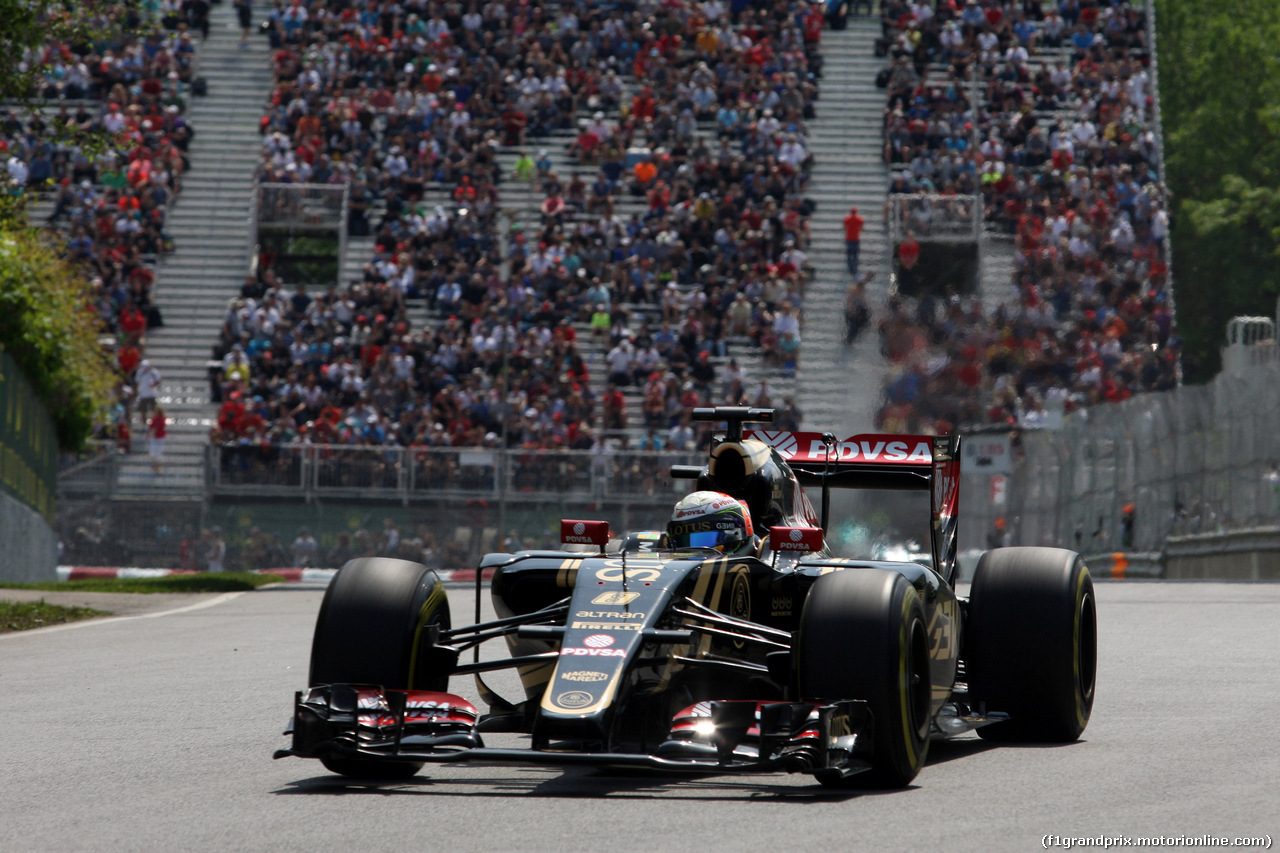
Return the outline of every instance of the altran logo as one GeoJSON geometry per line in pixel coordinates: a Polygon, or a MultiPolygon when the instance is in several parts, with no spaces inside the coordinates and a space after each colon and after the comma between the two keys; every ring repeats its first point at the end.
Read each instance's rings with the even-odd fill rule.
{"type": "Polygon", "coordinates": [[[573,533],[576,535],[583,535],[585,531],[585,525],[581,522],[576,522],[573,527],[573,533]]]}
{"type": "Polygon", "coordinates": [[[799,542],[802,540],[803,536],[802,532],[798,529],[792,529],[789,535],[792,542],[799,542]]]}
{"type": "Polygon", "coordinates": [[[770,432],[766,431],[755,431],[753,437],[772,447],[785,458],[790,458],[798,448],[798,444],[793,434],[789,431],[770,432]]]}
{"type": "Polygon", "coordinates": [[[615,641],[612,636],[603,634],[589,635],[582,641],[585,646],[592,648],[606,648],[613,645],[615,641]]]}

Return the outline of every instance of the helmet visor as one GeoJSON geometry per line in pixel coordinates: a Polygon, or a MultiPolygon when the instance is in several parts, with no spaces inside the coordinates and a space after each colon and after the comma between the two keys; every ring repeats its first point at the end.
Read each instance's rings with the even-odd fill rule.
{"type": "Polygon", "coordinates": [[[670,539],[672,549],[693,548],[707,548],[721,550],[736,548],[741,543],[743,538],[741,532],[737,530],[708,530],[673,534],[670,539]]]}

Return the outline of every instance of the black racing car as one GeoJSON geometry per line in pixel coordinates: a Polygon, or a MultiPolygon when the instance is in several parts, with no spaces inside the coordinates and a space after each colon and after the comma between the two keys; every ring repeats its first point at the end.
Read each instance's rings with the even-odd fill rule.
{"type": "Polygon", "coordinates": [[[562,521],[562,541],[600,551],[533,551],[485,556],[497,620],[454,628],[444,588],[431,569],[394,559],[353,559],[334,576],[317,616],[307,689],[296,694],[288,747],[275,755],[317,758],[333,772],[360,778],[408,778],[430,762],[524,763],[722,773],[783,771],[813,774],[822,784],[896,787],[908,784],[923,766],[931,739],[974,730],[987,739],[1065,742],[1076,740],[1089,721],[1094,691],[1096,631],[1092,580],[1078,553],[1053,548],[1001,548],[983,555],[966,601],[955,594],[959,437],[859,435],[839,443],[831,434],[744,431],[744,424],[772,422],[773,411],[726,407],[695,410],[695,419],[727,424],[705,467],[673,467],[672,476],[697,480],[698,491],[719,493],[722,513],[743,507],[749,531],[769,531],[733,554],[709,549],[717,523],[683,523],[678,510],[667,530],[630,534],[610,551],[607,522],[562,521]],[[826,542],[831,489],[920,490],[929,494],[930,565],[833,557],[826,542]],[[483,682],[483,672],[516,669],[525,691],[520,701],[502,699],[483,682]],[[474,675],[487,710],[447,691],[450,678],[474,675]],[[491,731],[529,734],[529,748],[501,749],[484,746],[491,731]],[[501,659],[470,662],[464,652],[501,637],[508,651],[501,659]],[[821,492],[821,518],[802,487],[821,492]]]}

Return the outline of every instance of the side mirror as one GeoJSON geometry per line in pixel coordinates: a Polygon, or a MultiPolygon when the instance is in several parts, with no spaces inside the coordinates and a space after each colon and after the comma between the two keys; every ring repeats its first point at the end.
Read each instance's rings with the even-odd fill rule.
{"type": "Polygon", "coordinates": [[[769,530],[769,548],[776,553],[789,552],[816,552],[821,550],[824,544],[823,529],[815,527],[772,526],[769,530]]]}
{"type": "Polygon", "coordinates": [[[610,527],[608,521],[598,521],[561,519],[561,543],[566,544],[577,544],[596,545],[603,551],[610,539],[610,527]]]}

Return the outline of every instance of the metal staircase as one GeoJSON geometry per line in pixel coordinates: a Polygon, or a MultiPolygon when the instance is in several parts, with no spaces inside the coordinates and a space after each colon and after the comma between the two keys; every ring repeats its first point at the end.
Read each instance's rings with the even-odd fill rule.
{"type": "Polygon", "coordinates": [[[840,437],[869,430],[881,399],[881,383],[886,369],[874,328],[866,329],[852,347],[845,347],[844,306],[850,278],[846,265],[843,218],[854,204],[866,221],[862,234],[859,271],[876,273],[866,291],[873,311],[884,302],[890,269],[883,216],[888,177],[881,155],[885,93],[873,82],[885,61],[874,56],[874,42],[880,33],[879,19],[851,18],[845,31],[824,30],[821,44],[824,60],[816,118],[809,122],[811,150],[815,160],[807,195],[818,205],[810,221],[811,237],[808,257],[817,274],[806,289],[798,379],[798,401],[804,414],[804,429],[835,432],[840,437]]]}
{"type": "Polygon", "coordinates": [[[163,383],[158,399],[169,411],[170,427],[162,472],[154,474],[147,458],[144,431],[135,425],[134,453],[120,458],[114,492],[143,496],[204,497],[204,450],[215,411],[209,395],[208,360],[230,299],[236,295],[249,267],[248,224],[254,172],[261,144],[257,123],[272,85],[266,40],[254,38],[246,48],[239,47],[239,30],[231,4],[213,5],[209,39],[198,46],[198,70],[209,82],[208,96],[191,98],[188,114],[196,133],[190,147],[191,168],[166,222],[176,250],[159,265],[152,297],[163,313],[164,326],[148,333],[146,354],[162,373],[163,383]]]}

